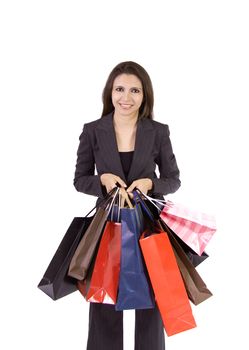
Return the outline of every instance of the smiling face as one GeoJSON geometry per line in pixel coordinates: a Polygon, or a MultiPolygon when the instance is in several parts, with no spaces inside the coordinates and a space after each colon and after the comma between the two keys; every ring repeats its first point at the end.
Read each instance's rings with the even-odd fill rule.
{"type": "Polygon", "coordinates": [[[112,94],[112,102],[115,109],[115,114],[121,116],[138,117],[139,109],[143,101],[143,92],[142,83],[136,75],[130,74],[121,74],[115,78],[113,85],[112,94]]]}

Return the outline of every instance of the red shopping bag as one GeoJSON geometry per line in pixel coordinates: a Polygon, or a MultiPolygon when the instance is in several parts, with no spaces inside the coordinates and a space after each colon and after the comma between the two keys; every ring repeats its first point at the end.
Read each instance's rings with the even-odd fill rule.
{"type": "Polygon", "coordinates": [[[100,243],[94,266],[90,284],[89,288],[86,295],[86,300],[90,302],[102,303],[109,304],[115,304],[116,302],[118,286],[120,267],[121,241],[121,223],[111,222],[108,221],[105,227],[100,243]]]}
{"type": "Polygon", "coordinates": [[[216,231],[216,227],[215,218],[211,215],[196,211],[190,209],[181,204],[172,202],[168,200],[166,204],[161,212],[160,217],[170,228],[174,232],[191,248],[199,255],[202,255],[203,252],[213,235],[216,231]]]}
{"type": "Polygon", "coordinates": [[[196,325],[192,312],[191,306],[188,297],[170,242],[166,232],[157,233],[144,238],[143,235],[140,239],[140,244],[147,268],[154,292],[156,301],[160,312],[167,335],[170,336],[195,327],[196,325]]]}

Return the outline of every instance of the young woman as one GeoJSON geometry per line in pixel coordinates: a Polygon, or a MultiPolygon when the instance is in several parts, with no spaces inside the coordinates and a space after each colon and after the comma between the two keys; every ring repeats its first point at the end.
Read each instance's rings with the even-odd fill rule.
{"type": "MultiPolygon", "coordinates": [[[[132,196],[132,190],[137,187],[144,193],[149,193],[152,197],[161,198],[165,195],[175,192],[180,186],[179,171],[170,140],[168,126],[153,120],[153,107],[154,101],[152,84],[149,76],[145,69],[135,62],[128,61],[120,63],[113,69],[108,78],[103,93],[103,110],[101,118],[84,125],[77,154],[77,161],[74,182],[75,187],[78,191],[101,198],[118,184],[132,196]],[[159,179],[154,171],[158,165],[159,179]]],[[[123,311],[115,311],[114,305],[90,303],[89,328],[87,350],[123,350],[123,311]]],[[[135,350],[161,350],[165,349],[163,324],[157,306],[153,309],[136,310],[135,329],[135,350]]]]}

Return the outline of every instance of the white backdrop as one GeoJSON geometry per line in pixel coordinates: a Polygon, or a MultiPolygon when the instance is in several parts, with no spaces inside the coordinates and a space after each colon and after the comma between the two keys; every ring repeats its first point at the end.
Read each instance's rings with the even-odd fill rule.
{"type": "MultiPolygon", "coordinates": [[[[153,82],[155,94],[155,119],[170,125],[172,143],[181,173],[182,187],[177,193],[168,197],[194,208],[216,214],[218,229],[207,250],[210,256],[198,269],[214,296],[202,304],[193,308],[198,328],[166,338],[166,349],[171,350],[247,349],[249,345],[247,336],[248,290],[248,220],[248,130],[245,126],[249,114],[248,101],[249,91],[248,12],[247,1],[212,0],[206,1],[132,1],[96,0],[88,1],[22,1],[2,0],[0,7],[1,62],[0,66],[1,110],[1,244],[1,349],[85,349],[88,323],[88,305],[78,292],[54,302],[36,287],[73,217],[84,215],[94,204],[95,198],[76,192],[73,186],[73,180],[79,136],[84,123],[99,118],[102,108],[101,93],[110,70],[118,63],[125,60],[135,60],[148,70],[153,82]]],[[[125,350],[133,350],[134,312],[128,310],[124,315],[125,350]]]]}

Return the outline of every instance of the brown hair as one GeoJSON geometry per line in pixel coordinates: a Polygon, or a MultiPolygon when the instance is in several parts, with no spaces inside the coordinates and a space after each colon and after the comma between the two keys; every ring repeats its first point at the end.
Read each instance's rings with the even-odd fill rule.
{"type": "Polygon", "coordinates": [[[112,103],[112,94],[113,84],[116,77],[122,74],[131,74],[136,76],[141,81],[143,89],[143,100],[139,110],[139,114],[138,119],[145,118],[153,119],[153,114],[154,96],[152,84],[151,80],[148,74],[144,68],[138,64],[134,62],[130,61],[120,63],[114,67],[109,76],[106,82],[103,92],[102,96],[103,106],[102,117],[114,111],[114,107],[112,103]]]}

